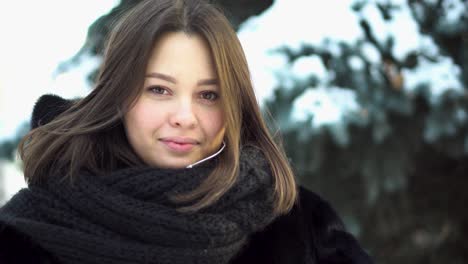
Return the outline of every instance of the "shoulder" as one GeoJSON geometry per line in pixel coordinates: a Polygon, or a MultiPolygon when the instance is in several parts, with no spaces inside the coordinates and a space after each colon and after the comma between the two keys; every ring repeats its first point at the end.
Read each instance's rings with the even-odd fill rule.
{"type": "Polygon", "coordinates": [[[356,239],[349,233],[345,229],[341,220],[336,212],[329,203],[316,194],[300,186],[298,203],[294,207],[288,214],[278,217],[275,221],[262,231],[257,233],[252,236],[247,246],[232,263],[324,263],[349,264],[368,264],[373,263],[368,255],[361,247],[356,239]]]}
{"type": "Polygon", "coordinates": [[[296,211],[298,217],[304,219],[302,229],[308,234],[306,239],[312,242],[311,244],[316,252],[316,256],[319,262],[331,263],[368,264],[372,263],[371,259],[368,254],[364,251],[355,237],[347,231],[340,217],[330,204],[315,193],[301,187],[300,192],[300,203],[296,211]]]}
{"type": "Polygon", "coordinates": [[[47,252],[34,242],[28,237],[15,229],[7,225],[0,223],[0,263],[5,264],[22,264],[26,263],[45,264],[57,264],[57,263],[48,252],[47,252]]]}

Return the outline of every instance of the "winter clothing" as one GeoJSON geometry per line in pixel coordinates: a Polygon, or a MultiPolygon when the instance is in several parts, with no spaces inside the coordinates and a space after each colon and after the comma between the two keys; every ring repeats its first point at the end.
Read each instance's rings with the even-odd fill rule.
{"type": "MultiPolygon", "coordinates": [[[[108,175],[92,175],[84,171],[73,182],[61,181],[60,175],[48,175],[44,181],[31,183],[28,188],[20,191],[0,210],[0,263],[150,263],[331,263],[368,264],[372,263],[368,255],[363,251],[354,237],[344,230],[343,224],[331,206],[315,194],[301,187],[299,191],[299,201],[289,213],[275,218],[273,214],[273,181],[266,162],[260,153],[252,147],[242,147],[241,152],[239,177],[234,186],[213,205],[193,213],[181,213],[176,210],[177,206],[167,198],[169,194],[182,193],[192,189],[205,178],[216,165],[217,157],[192,168],[175,170],[140,167],[119,169],[108,175]]],[[[60,98],[42,97],[36,105],[33,113],[32,128],[48,122],[66,108],[69,102],[60,98]],[[42,110],[51,106],[50,111],[42,110]]]]}
{"type": "Polygon", "coordinates": [[[133,168],[118,170],[109,175],[93,175],[89,173],[83,173],[75,178],[72,183],[63,181],[63,177],[47,176],[44,183],[33,183],[15,195],[0,211],[0,221],[26,234],[52,254],[62,263],[148,263],[175,264],[198,263],[228,263],[230,259],[240,251],[251,233],[261,230],[274,219],[273,208],[273,183],[271,175],[266,168],[266,161],[261,159],[258,151],[252,149],[242,149],[239,177],[233,187],[212,206],[194,213],[180,213],[176,211],[177,205],[168,199],[168,195],[187,192],[198,186],[214,167],[215,160],[202,164],[191,169],[157,169],[149,167],[133,168]]]}

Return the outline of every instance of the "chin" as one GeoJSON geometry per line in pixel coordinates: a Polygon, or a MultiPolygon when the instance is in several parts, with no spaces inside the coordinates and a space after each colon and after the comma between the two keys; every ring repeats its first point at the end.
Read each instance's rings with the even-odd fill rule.
{"type": "Polygon", "coordinates": [[[181,169],[186,168],[186,167],[194,162],[189,161],[185,160],[175,160],[161,161],[161,160],[158,162],[153,162],[149,163],[154,167],[166,169],[181,169]]]}

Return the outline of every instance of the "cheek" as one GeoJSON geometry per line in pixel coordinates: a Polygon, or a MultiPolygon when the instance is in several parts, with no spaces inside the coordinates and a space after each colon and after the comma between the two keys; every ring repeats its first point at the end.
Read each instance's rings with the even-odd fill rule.
{"type": "Polygon", "coordinates": [[[203,128],[205,132],[210,139],[220,136],[219,134],[224,132],[225,123],[223,115],[221,111],[214,111],[216,112],[211,112],[206,114],[203,118],[203,128]]]}
{"type": "Polygon", "coordinates": [[[138,134],[144,134],[151,133],[151,131],[160,126],[162,117],[157,114],[161,112],[155,109],[149,105],[142,103],[137,103],[127,114],[125,117],[125,125],[126,129],[130,136],[138,134]]]}

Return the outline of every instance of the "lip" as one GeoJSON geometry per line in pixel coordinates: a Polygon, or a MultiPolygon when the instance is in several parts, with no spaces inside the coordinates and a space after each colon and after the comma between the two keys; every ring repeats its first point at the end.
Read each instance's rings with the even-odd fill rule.
{"type": "Polygon", "coordinates": [[[200,143],[196,140],[191,138],[183,137],[164,137],[166,138],[161,138],[160,141],[170,150],[176,152],[188,152],[192,150],[195,146],[199,144],[200,143]]]}

